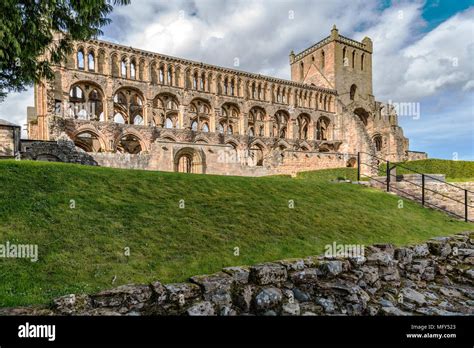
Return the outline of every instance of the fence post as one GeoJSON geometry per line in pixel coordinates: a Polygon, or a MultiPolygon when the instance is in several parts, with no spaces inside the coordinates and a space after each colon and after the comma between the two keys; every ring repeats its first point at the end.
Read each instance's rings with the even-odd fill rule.
{"type": "Polygon", "coordinates": [[[422,204],[424,207],[425,203],[425,176],[426,175],[422,174],[422,204]]]}
{"type": "Polygon", "coordinates": [[[464,190],[465,196],[464,194],[465,202],[465,222],[468,222],[468,190],[466,189],[464,190]]]}
{"type": "Polygon", "coordinates": [[[360,181],[360,160],[361,160],[360,156],[360,152],[358,152],[357,157],[357,181],[360,181]]]}
{"type": "Polygon", "coordinates": [[[386,188],[387,192],[390,192],[390,163],[388,160],[386,163],[386,182],[387,186],[386,188]]]}

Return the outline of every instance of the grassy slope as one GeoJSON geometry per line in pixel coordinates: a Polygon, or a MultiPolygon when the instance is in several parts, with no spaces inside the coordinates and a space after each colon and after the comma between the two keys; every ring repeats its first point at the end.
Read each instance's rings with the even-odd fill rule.
{"type": "MultiPolygon", "coordinates": [[[[447,181],[454,182],[474,181],[474,161],[456,161],[437,159],[429,159],[425,160],[402,162],[400,164],[421,173],[432,174],[446,174],[447,181]]],[[[397,167],[397,174],[413,173],[403,168],[397,167]]],[[[384,166],[382,170],[386,170],[384,166]]]]}
{"type": "Polygon", "coordinates": [[[469,225],[452,219],[442,213],[422,208],[415,203],[405,202],[403,210],[398,208],[398,197],[357,185],[332,183],[327,180],[336,177],[356,177],[353,169],[334,170],[304,173],[294,179],[285,176],[252,178],[165,173],[80,166],[60,163],[0,161],[0,243],[39,244],[39,261],[35,263],[22,259],[0,259],[0,306],[8,306],[47,302],[50,298],[69,293],[90,292],[132,282],[147,282],[158,279],[165,282],[181,281],[192,275],[216,272],[223,266],[252,264],[265,261],[319,254],[327,243],[360,243],[391,242],[398,244],[418,242],[433,236],[450,234],[469,229],[469,225]],[[76,200],[76,209],[69,209],[70,199],[76,200]],[[124,247],[130,247],[131,257],[124,256],[124,247]],[[295,200],[295,209],[288,208],[288,200],[295,200]],[[185,200],[185,209],[178,209],[180,199],[185,200]],[[234,256],[234,247],[240,248],[240,256],[234,256]]]}

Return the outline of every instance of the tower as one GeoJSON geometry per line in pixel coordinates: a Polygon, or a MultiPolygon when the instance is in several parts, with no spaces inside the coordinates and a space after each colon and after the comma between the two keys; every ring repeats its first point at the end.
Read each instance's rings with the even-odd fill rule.
{"type": "Polygon", "coordinates": [[[347,104],[356,99],[361,98],[365,100],[372,96],[372,42],[370,38],[366,37],[360,42],[345,37],[339,34],[335,25],[334,25],[329,36],[310,47],[297,54],[292,51],[290,55],[291,77],[293,81],[305,83],[327,88],[336,89],[342,102],[347,104]]]}

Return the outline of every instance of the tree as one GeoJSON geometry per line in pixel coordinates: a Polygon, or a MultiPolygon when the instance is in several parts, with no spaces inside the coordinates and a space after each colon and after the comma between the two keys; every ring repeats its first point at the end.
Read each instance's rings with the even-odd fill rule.
{"type": "Polygon", "coordinates": [[[113,6],[130,4],[130,0],[0,0],[0,103],[8,92],[25,90],[29,86],[43,78],[52,79],[53,75],[51,65],[62,63],[72,50],[72,42],[76,40],[82,41],[97,37],[102,34],[101,27],[108,24],[111,20],[106,16],[112,11],[113,6]]]}

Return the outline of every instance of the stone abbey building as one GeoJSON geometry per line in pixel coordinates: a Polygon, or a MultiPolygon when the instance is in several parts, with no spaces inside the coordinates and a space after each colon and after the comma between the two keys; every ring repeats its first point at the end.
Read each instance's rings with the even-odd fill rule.
{"type": "Polygon", "coordinates": [[[88,153],[98,165],[115,167],[187,172],[255,176],[335,167],[356,166],[356,152],[363,151],[395,162],[426,155],[408,151],[408,142],[399,126],[394,108],[376,101],[372,93],[372,41],[366,37],[360,42],[343,37],[334,26],[329,36],[299,53],[290,53],[291,80],[285,80],[159,54],[98,40],[75,43],[75,49],[64,65],[54,67],[55,79],[35,85],[35,107],[28,110],[28,141],[25,150],[32,159],[69,161],[55,146],[44,146],[59,140],[70,140],[79,148],[88,153]]]}

